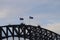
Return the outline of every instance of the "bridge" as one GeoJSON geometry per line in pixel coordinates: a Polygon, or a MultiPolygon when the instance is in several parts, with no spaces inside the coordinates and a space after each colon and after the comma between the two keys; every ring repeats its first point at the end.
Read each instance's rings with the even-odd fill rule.
{"type": "Polygon", "coordinates": [[[13,25],[0,26],[0,40],[2,40],[6,38],[6,40],[8,40],[9,37],[12,37],[13,39],[11,40],[15,40],[14,39],[14,37],[18,37],[18,40],[22,40],[19,38],[23,38],[23,40],[29,39],[30,40],[60,40],[60,35],[56,33],[46,29],[42,28],[39,26],[26,25],[22,23],[23,24],[13,25]],[[15,33],[16,33],[16,34],[15,35],[15,33]],[[11,35],[9,35],[9,34],[10,34],[11,35]]]}

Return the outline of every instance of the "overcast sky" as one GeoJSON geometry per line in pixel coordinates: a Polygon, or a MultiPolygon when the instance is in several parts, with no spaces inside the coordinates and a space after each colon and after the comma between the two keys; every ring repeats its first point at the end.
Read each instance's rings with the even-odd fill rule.
{"type": "Polygon", "coordinates": [[[26,24],[37,25],[41,25],[41,27],[43,27],[53,31],[60,34],[60,0],[0,0],[0,25],[4,25],[13,24],[20,24],[21,22],[19,19],[19,17],[23,17],[24,19],[24,21],[22,21],[26,24]],[[31,20],[29,20],[29,16],[33,16],[35,18],[31,20]]]}

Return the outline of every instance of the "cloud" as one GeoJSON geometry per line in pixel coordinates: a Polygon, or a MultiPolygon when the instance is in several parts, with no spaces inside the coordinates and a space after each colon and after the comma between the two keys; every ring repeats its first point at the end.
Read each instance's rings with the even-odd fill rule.
{"type": "MultiPolygon", "coordinates": [[[[25,23],[26,22],[28,21],[29,22],[27,19],[27,17],[31,15],[35,17],[32,21],[33,21],[33,23],[30,23],[35,25],[34,22],[36,22],[37,22],[39,25],[41,21],[42,24],[41,20],[42,20],[44,24],[45,22],[46,21],[51,21],[52,23],[52,19],[55,23],[56,20],[60,18],[60,13],[59,15],[60,11],[59,12],[60,9],[59,8],[60,4],[59,6],[60,3],[59,2],[55,0],[56,1],[52,0],[51,1],[45,0],[0,0],[1,7],[0,8],[3,8],[1,9],[0,10],[0,18],[5,18],[3,19],[7,22],[13,23],[12,22],[12,20],[14,24],[17,20],[16,19],[17,16],[21,16],[25,18],[26,17],[25,23]],[[39,21],[37,21],[38,19],[39,21]],[[54,12],[54,10],[55,10],[55,11],[54,12]],[[55,14],[55,12],[56,12],[56,13],[55,14]],[[9,21],[7,21],[7,20],[8,20],[9,21]],[[14,20],[15,20],[15,21],[14,22],[14,20]]],[[[0,24],[4,24],[2,23],[0,23],[0,24]]],[[[2,20],[2,22],[3,22],[3,21],[2,20]]],[[[4,23],[5,23],[5,22],[4,21],[4,23]]],[[[47,22],[47,23],[48,23],[49,22],[47,22]]]]}
{"type": "Polygon", "coordinates": [[[52,31],[57,33],[60,34],[60,23],[55,23],[51,24],[48,24],[43,27],[45,28],[52,31]]]}
{"type": "MultiPolygon", "coordinates": [[[[0,25],[4,25],[4,24],[15,24],[15,23],[17,24],[17,23],[20,23],[22,21],[18,20],[19,17],[24,17],[25,20],[23,22],[25,22],[26,24],[31,24],[31,25],[38,25],[38,24],[42,26],[44,24],[44,26],[43,27],[49,30],[53,31],[60,34],[60,25],[59,25],[60,23],[57,23],[57,20],[58,22],[60,21],[60,11],[59,10],[60,10],[60,0],[0,0],[0,7],[1,9],[0,9],[0,25]],[[33,20],[29,20],[29,18],[28,18],[29,16],[33,16],[34,18],[33,20]],[[1,18],[3,18],[2,20],[1,18]],[[19,16],[19,17],[16,16],[19,16]],[[59,21],[58,20],[59,20],[59,21]]],[[[17,40],[17,39],[16,40],[17,40]]]]}
{"type": "MultiPolygon", "coordinates": [[[[48,10],[49,9],[49,6],[51,7],[51,3],[50,2],[52,2],[53,3],[52,1],[49,2],[48,0],[5,0],[3,1],[3,0],[0,0],[1,4],[2,7],[1,8],[8,8],[10,12],[9,15],[7,17],[13,17],[13,16],[16,16],[19,15],[20,17],[21,15],[25,15],[26,16],[28,14],[29,15],[29,14],[32,14],[36,12],[36,15],[38,13],[40,14],[40,12],[42,13],[43,12],[45,13],[45,10],[48,10]],[[36,7],[40,8],[39,7],[43,9],[40,9],[40,11],[38,9],[36,10],[36,7]],[[47,8],[45,9],[45,6],[42,5],[48,5],[47,8]],[[35,9],[36,11],[33,11],[35,9]],[[48,8],[48,9],[47,8],[48,8]],[[41,11],[42,10],[42,11],[41,11]],[[44,11],[43,10],[44,10],[44,11]],[[30,13],[29,13],[30,12],[30,13]]],[[[50,8],[51,9],[51,8],[50,8]]]]}
{"type": "Polygon", "coordinates": [[[6,9],[2,8],[4,9],[0,9],[0,18],[6,18],[9,13],[9,11],[10,10],[6,9]]]}

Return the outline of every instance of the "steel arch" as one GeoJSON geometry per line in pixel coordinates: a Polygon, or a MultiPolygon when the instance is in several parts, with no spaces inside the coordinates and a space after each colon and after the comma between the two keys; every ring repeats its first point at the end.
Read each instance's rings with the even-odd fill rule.
{"type": "Polygon", "coordinates": [[[46,29],[42,28],[39,26],[35,26],[29,25],[21,24],[19,25],[10,25],[4,26],[0,26],[0,40],[2,40],[6,38],[8,40],[9,37],[12,37],[13,39],[14,40],[14,37],[18,37],[19,40],[20,40],[21,37],[25,39],[24,40],[28,39],[31,40],[60,40],[60,35],[56,33],[46,29]],[[12,35],[9,35],[9,31],[10,33],[12,35]],[[1,36],[4,34],[6,36],[1,36]],[[15,33],[16,33],[16,34],[15,35],[15,33]]]}

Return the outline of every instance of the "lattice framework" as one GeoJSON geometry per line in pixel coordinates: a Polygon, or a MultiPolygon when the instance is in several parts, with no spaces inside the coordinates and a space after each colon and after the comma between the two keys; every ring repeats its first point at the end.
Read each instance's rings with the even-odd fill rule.
{"type": "Polygon", "coordinates": [[[25,39],[24,40],[28,39],[31,40],[60,40],[60,35],[58,35],[58,34],[48,30],[40,27],[41,26],[35,26],[29,25],[22,24],[18,25],[13,25],[1,26],[0,29],[0,40],[2,40],[6,38],[8,40],[9,37],[12,37],[13,39],[14,40],[14,37],[18,37],[18,40],[20,40],[21,37],[25,39]],[[1,36],[4,34],[6,36],[1,36]],[[10,36],[9,34],[10,32],[10,36]]]}

